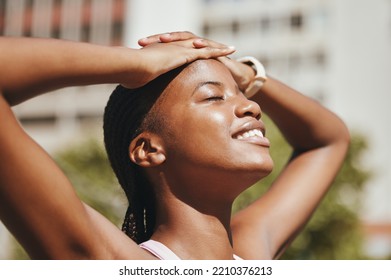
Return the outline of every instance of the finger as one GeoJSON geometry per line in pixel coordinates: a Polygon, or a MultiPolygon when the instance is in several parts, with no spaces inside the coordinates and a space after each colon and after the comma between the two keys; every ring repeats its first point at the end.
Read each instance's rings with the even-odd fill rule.
{"type": "Polygon", "coordinates": [[[223,49],[228,47],[225,45],[220,44],[216,44],[212,45],[208,40],[200,39],[201,38],[193,39],[195,38],[185,39],[187,37],[180,37],[184,39],[181,40],[176,40],[170,41],[166,40],[166,42],[159,41],[162,43],[171,45],[175,45],[190,49],[204,48],[207,47],[215,48],[219,48],[223,49]],[[197,41],[196,43],[194,42],[197,41]]]}
{"type": "Polygon", "coordinates": [[[219,56],[221,57],[217,57],[217,60],[224,64],[226,67],[232,71],[235,69],[235,61],[234,61],[228,57],[226,56],[219,56]]]}
{"type": "Polygon", "coordinates": [[[198,38],[197,36],[190,32],[186,31],[183,31],[179,32],[171,32],[169,33],[161,34],[160,38],[161,42],[167,43],[168,42],[179,41],[191,39],[198,38]]]}
{"type": "Polygon", "coordinates": [[[158,43],[160,42],[160,36],[164,34],[157,34],[155,35],[154,35],[139,39],[138,42],[139,45],[143,47],[144,47],[151,44],[158,43]]]}
{"type": "Polygon", "coordinates": [[[223,63],[230,71],[234,79],[238,85],[240,90],[245,91],[245,90],[248,86],[254,75],[255,74],[253,69],[249,66],[233,59],[229,59],[228,57],[218,57],[217,60],[223,63]]]}
{"type": "Polygon", "coordinates": [[[193,51],[194,57],[188,61],[189,62],[199,59],[216,58],[229,55],[235,52],[235,48],[232,46],[227,46],[223,48],[206,47],[204,48],[196,49],[194,53],[193,51]]]}
{"type": "Polygon", "coordinates": [[[227,45],[210,40],[201,38],[198,38],[193,41],[193,46],[197,48],[209,47],[218,48],[224,48],[228,47],[227,45]]]}
{"type": "Polygon", "coordinates": [[[194,38],[198,38],[192,33],[187,31],[184,31],[180,32],[176,32],[162,33],[149,36],[138,40],[138,44],[143,47],[148,45],[150,44],[162,42],[165,43],[176,41],[188,40],[189,39],[194,38]]]}
{"type": "Polygon", "coordinates": [[[195,39],[193,42],[193,46],[196,48],[201,48],[205,47],[210,46],[210,45],[207,40],[199,38],[200,39],[195,39]]]}

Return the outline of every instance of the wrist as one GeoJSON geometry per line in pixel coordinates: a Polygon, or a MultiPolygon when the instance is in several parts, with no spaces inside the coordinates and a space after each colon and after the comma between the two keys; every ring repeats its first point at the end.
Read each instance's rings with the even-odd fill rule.
{"type": "Polygon", "coordinates": [[[119,83],[128,88],[137,88],[145,84],[149,81],[151,74],[146,65],[145,58],[142,49],[133,49],[125,47],[118,47],[117,50],[115,67],[113,70],[113,79],[116,79],[115,83],[119,83]]]}
{"type": "Polygon", "coordinates": [[[249,56],[244,56],[246,57],[239,58],[237,61],[245,64],[248,65],[254,70],[255,74],[252,80],[251,80],[244,93],[247,98],[250,98],[256,94],[262,87],[267,80],[266,72],[264,67],[256,58],[249,56]]]}

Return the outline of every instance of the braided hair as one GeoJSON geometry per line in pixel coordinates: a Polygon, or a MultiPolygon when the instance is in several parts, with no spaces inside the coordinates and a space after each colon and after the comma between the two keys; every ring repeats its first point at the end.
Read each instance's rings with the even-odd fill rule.
{"type": "Polygon", "coordinates": [[[104,138],[105,146],[109,160],[119,182],[125,193],[129,203],[122,226],[122,230],[132,239],[138,244],[150,239],[154,230],[156,219],[156,198],[152,186],[142,168],[130,160],[129,155],[129,146],[132,140],[144,131],[158,132],[164,129],[165,123],[164,119],[158,114],[158,107],[164,97],[162,94],[172,80],[182,71],[185,65],[164,74],[142,87],[135,89],[128,89],[120,85],[117,86],[111,95],[105,109],[103,121],[104,138]]]}

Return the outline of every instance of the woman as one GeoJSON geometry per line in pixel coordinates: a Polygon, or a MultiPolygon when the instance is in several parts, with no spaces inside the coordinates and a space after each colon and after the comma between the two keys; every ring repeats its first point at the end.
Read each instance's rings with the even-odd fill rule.
{"type": "Polygon", "coordinates": [[[0,152],[3,159],[0,164],[0,218],[21,243],[32,258],[69,259],[154,259],[161,258],[200,259],[269,259],[278,257],[306,222],[326,192],[341,165],[349,143],[349,134],[342,121],[320,105],[270,77],[254,93],[251,101],[242,94],[253,85],[255,73],[251,66],[225,58],[234,51],[217,43],[200,39],[190,33],[180,32],[167,35],[157,35],[141,40],[142,50],[117,49],[52,41],[43,44],[39,41],[30,43],[37,50],[32,54],[20,49],[20,42],[2,41],[0,55],[8,69],[1,79],[0,120],[0,152]],[[13,116],[9,106],[49,90],[66,86],[95,83],[121,83],[110,99],[105,112],[105,142],[113,168],[130,201],[123,229],[131,239],[100,214],[77,198],[70,183],[54,163],[22,130],[13,116]],[[294,149],[294,156],[267,193],[235,216],[231,218],[231,203],[242,191],[271,172],[273,164],[268,151],[269,145],[261,118],[261,107],[272,118],[294,149]]]}

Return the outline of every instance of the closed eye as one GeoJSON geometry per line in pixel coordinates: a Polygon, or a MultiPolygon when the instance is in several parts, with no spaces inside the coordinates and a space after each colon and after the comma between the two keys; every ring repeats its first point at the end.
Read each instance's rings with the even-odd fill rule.
{"type": "Polygon", "coordinates": [[[223,101],[225,100],[224,96],[214,96],[206,98],[207,101],[223,101]]]}

